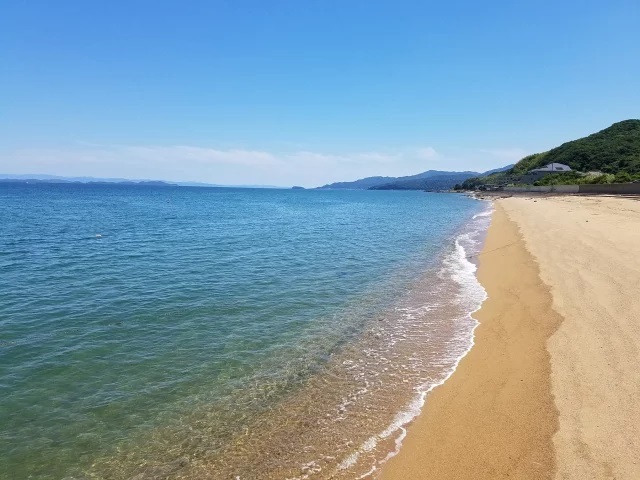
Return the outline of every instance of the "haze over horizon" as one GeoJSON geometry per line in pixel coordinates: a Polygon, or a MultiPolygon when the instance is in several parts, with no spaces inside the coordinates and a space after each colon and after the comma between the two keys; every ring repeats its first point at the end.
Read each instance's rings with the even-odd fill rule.
{"type": "Polygon", "coordinates": [[[91,5],[74,0],[61,4],[39,1],[6,4],[0,23],[0,41],[3,63],[0,85],[4,96],[0,113],[0,173],[131,178],[187,182],[313,186],[371,176],[404,176],[431,169],[484,171],[512,163],[525,156],[598,131],[620,120],[639,117],[640,97],[637,80],[640,75],[640,5],[637,1],[537,3],[532,5],[486,4],[464,1],[446,5],[421,2],[277,2],[192,2],[188,5],[166,1],[91,5]]]}

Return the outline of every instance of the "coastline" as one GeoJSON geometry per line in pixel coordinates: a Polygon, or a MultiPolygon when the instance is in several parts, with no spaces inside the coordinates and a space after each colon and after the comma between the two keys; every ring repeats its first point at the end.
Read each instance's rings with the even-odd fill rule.
{"type": "Polygon", "coordinates": [[[545,343],[561,323],[561,318],[552,310],[552,299],[548,288],[540,281],[537,264],[527,250],[523,238],[500,204],[496,204],[483,249],[479,259],[478,278],[489,296],[474,317],[480,322],[475,332],[475,346],[460,362],[456,371],[448,381],[431,393],[421,414],[409,427],[400,452],[383,467],[381,477],[386,480],[405,479],[441,479],[552,478],[555,467],[552,437],[559,425],[551,391],[550,362],[545,343]]]}
{"type": "Polygon", "coordinates": [[[636,408],[640,392],[640,301],[637,292],[640,276],[640,203],[637,198],[523,195],[493,198],[496,207],[479,262],[478,279],[488,292],[488,298],[475,316],[480,323],[475,336],[475,345],[449,380],[430,395],[420,416],[410,425],[401,451],[383,467],[381,479],[489,479],[512,478],[535,479],[640,479],[640,409],[636,408]]]}

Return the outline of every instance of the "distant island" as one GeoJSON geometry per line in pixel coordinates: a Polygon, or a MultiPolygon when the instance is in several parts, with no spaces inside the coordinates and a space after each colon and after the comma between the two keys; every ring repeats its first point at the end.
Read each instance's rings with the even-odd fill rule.
{"type": "Polygon", "coordinates": [[[494,172],[469,178],[453,187],[458,190],[491,189],[508,186],[529,185],[537,186],[624,183],[640,181],[640,119],[631,119],[616,123],[605,129],[589,136],[565,143],[546,152],[530,155],[522,159],[510,168],[500,172],[494,172]]]}
{"type": "Polygon", "coordinates": [[[44,184],[94,184],[117,185],[129,185],[169,187],[196,187],[219,188],[285,188],[271,185],[232,185],[212,184],[201,182],[171,182],[160,180],[135,180],[120,178],[73,177],[69,177],[41,174],[0,174],[0,183],[44,184]]]}
{"type": "Polygon", "coordinates": [[[148,186],[154,186],[175,187],[179,185],[163,181],[146,180],[142,181],[122,180],[107,180],[97,179],[85,180],[87,181],[59,178],[33,178],[29,176],[25,176],[22,178],[8,176],[7,178],[0,178],[0,183],[39,184],[63,184],[110,185],[125,185],[148,186]]]}

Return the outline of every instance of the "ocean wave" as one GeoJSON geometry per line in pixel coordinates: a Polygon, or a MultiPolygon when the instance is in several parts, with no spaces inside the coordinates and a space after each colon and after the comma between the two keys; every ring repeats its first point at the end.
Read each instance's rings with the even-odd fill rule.
{"type": "Polygon", "coordinates": [[[472,218],[472,220],[476,220],[483,217],[491,217],[492,213],[493,213],[494,209],[491,203],[487,202],[487,206],[485,210],[479,213],[475,214],[472,218]]]}

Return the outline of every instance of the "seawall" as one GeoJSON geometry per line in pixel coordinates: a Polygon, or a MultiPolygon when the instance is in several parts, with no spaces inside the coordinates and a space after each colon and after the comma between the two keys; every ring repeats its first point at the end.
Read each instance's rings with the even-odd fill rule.
{"type": "Polygon", "coordinates": [[[516,186],[504,187],[503,191],[510,192],[524,192],[547,193],[569,193],[592,194],[640,194],[640,183],[626,183],[622,184],[594,184],[572,185],[531,186],[516,186]]]}

